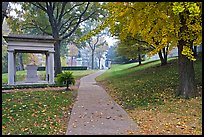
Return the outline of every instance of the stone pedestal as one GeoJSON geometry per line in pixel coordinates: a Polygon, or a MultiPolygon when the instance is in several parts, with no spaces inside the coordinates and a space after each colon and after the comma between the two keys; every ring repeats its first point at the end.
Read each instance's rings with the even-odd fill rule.
{"type": "Polygon", "coordinates": [[[28,83],[38,82],[39,78],[38,80],[37,70],[38,66],[36,65],[28,65],[26,66],[27,74],[26,81],[27,83],[30,82],[28,83]]]}

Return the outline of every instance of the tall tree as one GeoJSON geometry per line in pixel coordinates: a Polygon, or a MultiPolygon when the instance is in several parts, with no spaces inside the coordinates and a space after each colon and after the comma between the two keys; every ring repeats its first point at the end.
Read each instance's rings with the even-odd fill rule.
{"type": "MultiPolygon", "coordinates": [[[[96,48],[96,53],[95,54],[97,59],[98,59],[99,64],[99,68],[100,70],[101,63],[101,59],[104,58],[103,56],[105,52],[106,52],[108,48],[108,44],[106,43],[104,43],[104,44],[96,48]]],[[[105,67],[104,65],[103,67],[105,67]]]]}
{"type": "MultiPolygon", "coordinates": [[[[87,43],[87,44],[91,51],[91,69],[92,69],[96,68],[94,66],[95,62],[94,60],[95,56],[95,52],[96,48],[97,48],[103,45],[107,44],[105,40],[104,35],[108,33],[107,32],[105,29],[104,31],[99,34],[98,34],[95,36],[89,38],[83,41],[80,42],[84,42],[87,43]]],[[[82,27],[83,27],[83,34],[85,35],[100,23],[100,21],[91,21],[93,22],[87,21],[86,23],[85,21],[82,27]]]]}
{"type": "Polygon", "coordinates": [[[95,68],[94,65],[95,52],[96,48],[100,48],[98,47],[105,45],[106,43],[105,39],[100,35],[95,36],[97,37],[92,37],[91,39],[87,40],[88,45],[91,50],[92,66],[91,64],[92,67],[90,68],[94,69],[95,68]]]}
{"type": "Polygon", "coordinates": [[[93,31],[87,35],[82,38],[82,40],[87,38],[98,33],[106,27],[110,27],[110,31],[115,31],[115,24],[122,24],[122,30],[120,34],[121,39],[125,39],[130,32],[134,38],[136,34],[140,33],[144,40],[148,42],[151,45],[155,46],[155,50],[151,53],[158,53],[163,47],[169,46],[169,42],[173,47],[178,46],[179,78],[179,88],[177,93],[182,96],[186,98],[192,97],[196,94],[195,85],[195,79],[193,63],[196,59],[193,55],[192,49],[192,45],[200,45],[202,41],[202,23],[201,19],[202,19],[201,13],[202,9],[202,2],[170,2],[166,3],[162,2],[116,2],[112,3],[107,3],[102,7],[109,11],[109,17],[98,27],[93,31]]]}
{"type": "Polygon", "coordinates": [[[143,56],[152,50],[153,48],[149,46],[149,45],[146,41],[142,40],[142,38],[138,35],[134,37],[133,38],[130,34],[126,39],[120,40],[119,44],[118,45],[118,49],[117,51],[122,55],[124,55],[131,59],[135,59],[138,60],[140,66],[143,63],[141,63],[142,61],[142,56],[143,56]]]}
{"type": "Polygon", "coordinates": [[[68,45],[69,49],[68,47],[68,56],[72,57],[71,58],[71,67],[73,64],[73,58],[77,56],[78,54],[78,49],[75,44],[72,43],[68,45]]]}
{"type": "MultiPolygon", "coordinates": [[[[7,48],[7,44],[3,37],[3,36],[2,37],[2,71],[3,73],[8,72],[8,57],[7,48]]],[[[2,25],[2,34],[3,35],[7,35],[9,34],[11,30],[9,28],[6,21],[4,21],[2,25]]]]}
{"type": "Polygon", "coordinates": [[[9,3],[10,2],[2,2],[2,23],[3,25],[4,18],[7,17],[7,11],[6,13],[9,3]]]}
{"type": "Polygon", "coordinates": [[[7,48],[6,43],[3,38],[2,36],[2,73],[7,73],[8,71],[8,59],[7,48]]]}
{"type": "Polygon", "coordinates": [[[179,19],[181,25],[179,29],[180,30],[178,34],[180,38],[178,41],[178,51],[179,59],[178,57],[179,71],[179,88],[177,94],[183,96],[187,98],[197,95],[196,91],[194,66],[194,62],[193,61],[195,60],[193,50],[192,52],[193,47],[193,43],[195,43],[196,44],[201,36],[200,30],[202,30],[201,23],[201,4],[199,3],[174,3],[173,7],[174,13],[179,19]],[[194,27],[199,27],[197,28],[194,27]]]}
{"type": "Polygon", "coordinates": [[[23,29],[34,28],[39,30],[44,34],[53,36],[54,40],[56,41],[54,45],[55,53],[54,59],[55,65],[55,76],[61,72],[60,49],[60,45],[62,41],[68,38],[78,29],[80,24],[85,21],[91,18],[96,19],[95,17],[99,14],[98,3],[82,2],[34,2],[24,3],[23,6],[24,12],[23,17],[25,21],[22,21],[21,25],[21,29],[23,29]]]}

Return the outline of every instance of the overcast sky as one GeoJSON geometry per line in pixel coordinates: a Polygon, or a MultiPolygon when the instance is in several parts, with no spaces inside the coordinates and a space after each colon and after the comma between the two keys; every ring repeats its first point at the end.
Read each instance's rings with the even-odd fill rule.
{"type": "MultiPolygon", "coordinates": [[[[113,46],[113,45],[117,40],[112,37],[108,37],[107,35],[106,40],[109,46],[113,46]]],[[[16,7],[18,10],[21,10],[21,6],[19,5],[15,5],[11,3],[9,3],[13,9],[14,8],[16,7]]],[[[10,13],[11,15],[16,17],[16,15],[14,11],[11,11],[10,13]]]]}

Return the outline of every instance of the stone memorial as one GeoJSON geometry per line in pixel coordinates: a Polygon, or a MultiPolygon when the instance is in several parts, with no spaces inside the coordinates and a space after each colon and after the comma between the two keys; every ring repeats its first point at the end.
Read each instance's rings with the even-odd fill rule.
{"type": "Polygon", "coordinates": [[[38,82],[39,78],[38,80],[37,70],[38,66],[36,65],[27,65],[26,68],[27,72],[26,83],[29,83],[38,82]]]}
{"type": "MultiPolygon", "coordinates": [[[[7,36],[3,36],[6,41],[8,45],[8,85],[15,85],[17,84],[16,77],[16,54],[19,53],[40,53],[46,55],[46,78],[45,82],[43,82],[39,80],[37,73],[37,66],[35,63],[29,65],[25,68],[27,69],[26,84],[40,83],[44,84],[45,83],[52,84],[56,83],[54,81],[54,43],[56,42],[52,36],[32,35],[23,34],[19,35],[14,34],[10,34],[7,36]]],[[[24,81],[19,84],[23,84],[24,81]]]]}

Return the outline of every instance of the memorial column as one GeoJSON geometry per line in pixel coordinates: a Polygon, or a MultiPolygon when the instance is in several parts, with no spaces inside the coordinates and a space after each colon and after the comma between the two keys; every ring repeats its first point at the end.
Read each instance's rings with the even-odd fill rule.
{"type": "Polygon", "coordinates": [[[14,66],[15,68],[14,63],[14,50],[8,50],[8,85],[14,85],[15,80],[14,79],[14,66]]]}

